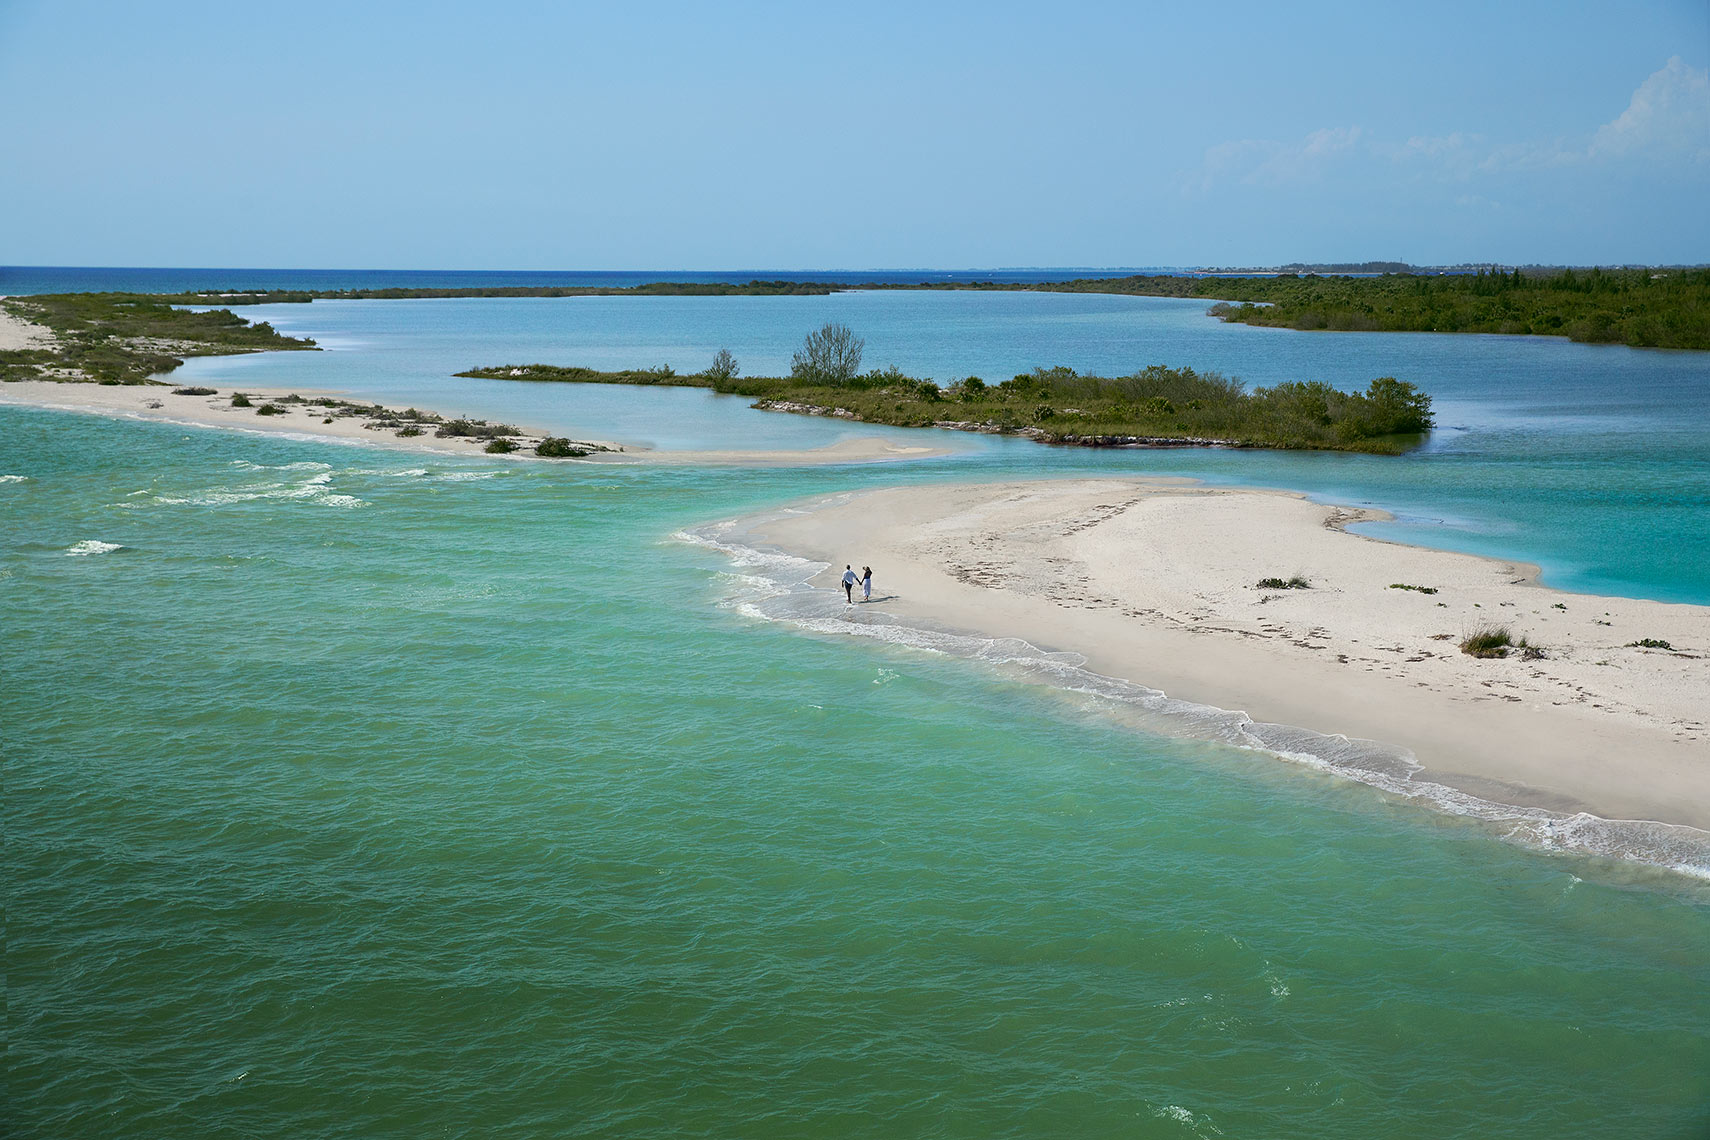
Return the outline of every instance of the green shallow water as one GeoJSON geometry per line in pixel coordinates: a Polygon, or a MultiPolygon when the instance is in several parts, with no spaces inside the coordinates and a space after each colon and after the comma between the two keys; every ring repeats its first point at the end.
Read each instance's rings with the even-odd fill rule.
{"type": "Polygon", "coordinates": [[[10,482],[1,485],[8,1023],[6,1132],[22,1136],[1430,1136],[1702,1136],[1710,1115],[1710,899],[1701,882],[1628,864],[1503,844],[1491,830],[1248,751],[1138,733],[1085,697],[1018,683],[970,661],[794,631],[723,606],[738,586],[724,557],[669,537],[681,528],[807,495],[941,473],[928,468],[749,471],[513,467],[0,408],[10,482]],[[90,539],[122,548],[72,557],[90,539]]]}

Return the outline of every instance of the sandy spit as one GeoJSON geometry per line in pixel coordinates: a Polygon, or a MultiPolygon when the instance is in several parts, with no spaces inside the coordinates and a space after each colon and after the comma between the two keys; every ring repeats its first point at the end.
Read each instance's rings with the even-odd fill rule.
{"type": "MultiPolygon", "coordinates": [[[[759,523],[750,537],[815,562],[872,564],[885,609],[984,637],[1022,637],[1041,649],[1081,653],[1090,669],[1200,704],[1247,712],[1253,719],[1405,747],[1423,768],[1417,777],[1521,808],[1710,827],[1710,607],[1566,593],[1538,586],[1533,566],[1391,543],[1348,533],[1344,527],[1382,513],[1321,505],[1295,493],[1215,488],[1181,481],[1083,480],[895,488],[835,499],[759,523]],[[1541,659],[1476,660],[1457,649],[1464,635],[1488,621],[1501,623],[1546,652],[1541,659]],[[1259,579],[1301,574],[1309,589],[1259,589],[1259,579]],[[1677,651],[1631,647],[1644,637],[1667,640],[1677,651]],[[1435,594],[1392,588],[1395,583],[1429,587],[1435,594]]],[[[826,570],[812,584],[834,589],[838,571],[826,570]]]]}
{"type": "MultiPolygon", "coordinates": [[[[683,465],[782,466],[848,463],[921,458],[945,453],[945,449],[900,445],[882,438],[851,439],[824,448],[789,451],[657,451],[600,440],[581,440],[613,448],[611,452],[597,452],[582,460],[542,460],[525,450],[507,455],[484,455],[484,441],[458,438],[439,439],[430,433],[403,439],[389,431],[365,429],[360,417],[326,419],[318,410],[289,405],[285,414],[259,417],[253,408],[231,408],[231,393],[241,390],[258,405],[291,394],[313,397],[327,396],[367,403],[367,397],[346,392],[258,387],[221,389],[215,396],[177,396],[168,386],[121,386],[49,381],[22,381],[0,384],[0,403],[140,419],[151,419],[191,426],[333,440],[420,453],[475,455],[503,461],[638,463],[683,465]]],[[[520,425],[524,447],[529,447],[546,433],[520,425]]]]}

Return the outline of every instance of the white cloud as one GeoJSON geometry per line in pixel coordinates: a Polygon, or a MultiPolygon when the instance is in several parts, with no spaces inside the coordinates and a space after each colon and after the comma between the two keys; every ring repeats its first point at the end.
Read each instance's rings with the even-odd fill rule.
{"type": "Polygon", "coordinates": [[[1249,139],[1226,142],[1207,149],[1200,170],[1183,180],[1184,189],[1204,191],[1221,182],[1234,181],[1252,185],[1273,185],[1309,181],[1320,177],[1325,167],[1338,157],[1356,151],[1366,132],[1358,126],[1319,129],[1294,142],[1249,139]]]}
{"type": "Polygon", "coordinates": [[[1627,109],[1620,116],[1597,130],[1586,153],[1591,157],[1686,156],[1697,159],[1710,158],[1710,70],[1688,68],[1677,55],[1662,68],[1647,78],[1634,93],[1627,109]]]}
{"type": "MultiPolygon", "coordinates": [[[[1443,136],[1413,136],[1400,144],[1384,141],[1358,126],[1320,129],[1295,142],[1254,139],[1230,141],[1206,149],[1200,168],[1180,179],[1185,191],[1205,192],[1220,184],[1277,185],[1317,180],[1333,161],[1386,162],[1417,177],[1459,183],[1502,172],[1547,169],[1594,163],[1710,161],[1710,70],[1689,68],[1677,55],[1642,82],[1620,117],[1580,137],[1494,143],[1477,134],[1456,131],[1443,136]]],[[[1463,196],[1462,204],[1484,203],[1477,195],[1463,196]]]]}

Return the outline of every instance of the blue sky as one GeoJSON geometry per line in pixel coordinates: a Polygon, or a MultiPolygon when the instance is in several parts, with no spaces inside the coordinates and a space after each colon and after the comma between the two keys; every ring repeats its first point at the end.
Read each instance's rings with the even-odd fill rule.
{"type": "Polygon", "coordinates": [[[966,267],[1237,264],[1355,259],[1605,262],[1710,262],[1710,3],[1150,4],[577,5],[524,3],[142,4],[0,0],[0,264],[569,269],[966,267]]]}

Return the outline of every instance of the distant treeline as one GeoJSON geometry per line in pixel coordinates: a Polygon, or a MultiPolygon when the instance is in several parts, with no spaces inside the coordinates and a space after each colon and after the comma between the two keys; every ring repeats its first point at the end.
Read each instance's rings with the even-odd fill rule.
{"type": "Polygon", "coordinates": [[[154,375],[171,372],[191,356],[240,354],[260,351],[316,348],[314,340],[284,336],[266,322],[253,324],[225,309],[195,312],[175,307],[170,298],[149,294],[109,293],[39,294],[9,298],[3,303],[18,316],[51,329],[55,342],[53,348],[0,351],[0,380],[50,379],[138,385],[154,375]]]}
{"type": "Polygon", "coordinates": [[[1224,278],[1209,283],[1220,298],[1239,304],[1217,305],[1210,312],[1226,321],[1307,330],[1376,331],[1417,331],[1560,335],[1581,342],[1684,349],[1710,349],[1710,270],[1593,270],[1540,275],[1520,271],[1439,276],[1224,278]]]}
{"type": "Polygon", "coordinates": [[[323,290],[204,291],[155,295],[158,300],[180,305],[244,305],[312,302],[316,300],[374,300],[488,298],[555,298],[626,295],[655,296],[770,296],[821,295],[862,286],[780,280],[755,280],[745,283],[654,282],[631,286],[519,286],[428,288],[393,287],[369,289],[323,290]]]}
{"type": "Polygon", "coordinates": [[[1200,444],[1399,453],[1417,444],[1432,425],[1430,398],[1410,384],[1390,378],[1375,379],[1365,392],[1345,393],[1322,383],[1288,383],[1248,391],[1241,381],[1187,368],[1153,366],[1122,377],[1084,376],[1067,367],[1043,368],[994,384],[969,376],[946,387],[888,368],[835,379],[806,369],[787,377],[741,377],[715,368],[699,374],[679,375],[669,368],[612,372],[537,364],[470,369],[459,376],[517,381],[690,386],[753,399],[761,408],[907,427],[931,427],[1023,435],[1043,442],[1085,446],[1200,444]]]}
{"type": "MultiPolygon", "coordinates": [[[[176,304],[238,305],[318,300],[492,297],[819,295],[848,290],[947,290],[1067,292],[1210,299],[1232,304],[1213,306],[1212,313],[1225,321],[1305,330],[1466,332],[1564,336],[1576,341],[1648,347],[1710,349],[1710,269],[1594,269],[1589,270],[1488,272],[1434,275],[1210,277],[1147,275],[1040,283],[992,282],[850,283],[757,280],[742,284],[662,282],[626,287],[558,286],[183,293],[152,298],[176,304]]],[[[1352,267],[1360,271],[1399,264],[1375,262],[1352,267]]]]}

